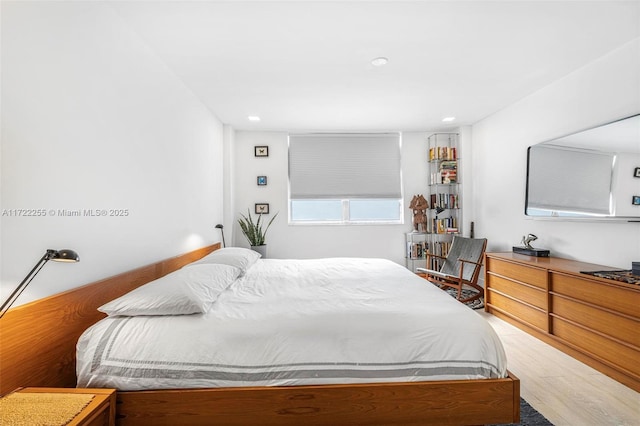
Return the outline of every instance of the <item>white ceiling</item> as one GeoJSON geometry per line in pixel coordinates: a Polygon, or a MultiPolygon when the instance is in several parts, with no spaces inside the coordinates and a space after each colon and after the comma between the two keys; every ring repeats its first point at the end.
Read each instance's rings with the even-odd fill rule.
{"type": "Polygon", "coordinates": [[[640,1],[283,1],[113,1],[111,5],[221,121],[238,129],[265,130],[444,130],[443,117],[456,116],[455,126],[472,124],[590,63],[640,35],[640,1]],[[390,59],[386,66],[377,68],[369,62],[379,55],[390,59]],[[261,116],[260,123],[248,122],[248,115],[261,116]]]}

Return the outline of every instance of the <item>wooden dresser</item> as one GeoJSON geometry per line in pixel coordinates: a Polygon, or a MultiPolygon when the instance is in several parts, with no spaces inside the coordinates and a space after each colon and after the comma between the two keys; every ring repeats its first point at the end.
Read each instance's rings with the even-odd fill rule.
{"type": "Polygon", "coordinates": [[[510,253],[486,253],[485,258],[485,310],[503,319],[628,386],[640,392],[640,286],[591,276],[580,271],[611,270],[615,268],[552,257],[540,258],[510,253]]]}

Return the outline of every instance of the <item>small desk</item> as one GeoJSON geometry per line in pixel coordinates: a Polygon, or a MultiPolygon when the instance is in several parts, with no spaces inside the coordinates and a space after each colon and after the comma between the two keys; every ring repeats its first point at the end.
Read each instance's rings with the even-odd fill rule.
{"type": "Polygon", "coordinates": [[[115,389],[69,388],[55,388],[33,387],[20,388],[11,393],[44,393],[67,394],[93,394],[94,398],[78,413],[68,425],[71,426],[115,426],[115,415],[116,393],[115,389]]]}

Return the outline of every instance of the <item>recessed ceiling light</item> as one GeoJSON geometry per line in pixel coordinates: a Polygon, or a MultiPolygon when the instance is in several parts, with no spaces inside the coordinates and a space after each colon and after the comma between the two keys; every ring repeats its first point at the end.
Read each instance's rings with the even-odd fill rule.
{"type": "Polygon", "coordinates": [[[254,122],[259,122],[261,120],[259,116],[248,116],[248,120],[254,122]]]}
{"type": "Polygon", "coordinates": [[[446,117],[441,120],[444,122],[451,122],[455,120],[455,117],[449,116],[451,117],[446,117]]]}
{"type": "Polygon", "coordinates": [[[371,62],[371,64],[377,67],[379,67],[383,66],[387,64],[389,60],[385,57],[376,57],[378,58],[374,58],[371,62]]]}

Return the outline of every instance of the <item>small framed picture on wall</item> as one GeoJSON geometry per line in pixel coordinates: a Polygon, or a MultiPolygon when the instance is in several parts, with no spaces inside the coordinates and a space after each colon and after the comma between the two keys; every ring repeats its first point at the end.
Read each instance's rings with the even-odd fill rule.
{"type": "Polygon", "coordinates": [[[255,214],[269,214],[269,204],[267,203],[256,203],[255,206],[255,214]]]}
{"type": "Polygon", "coordinates": [[[267,176],[258,176],[257,179],[257,185],[260,186],[266,186],[267,184],[267,176]]]}
{"type": "Polygon", "coordinates": [[[254,149],[254,153],[255,157],[268,157],[269,155],[269,147],[267,146],[255,146],[254,149]]]}
{"type": "Polygon", "coordinates": [[[635,196],[635,194],[632,198],[632,204],[635,205],[640,205],[640,196],[635,196]]]}
{"type": "Polygon", "coordinates": [[[639,178],[640,178],[640,167],[636,167],[634,173],[634,177],[639,178]]]}

